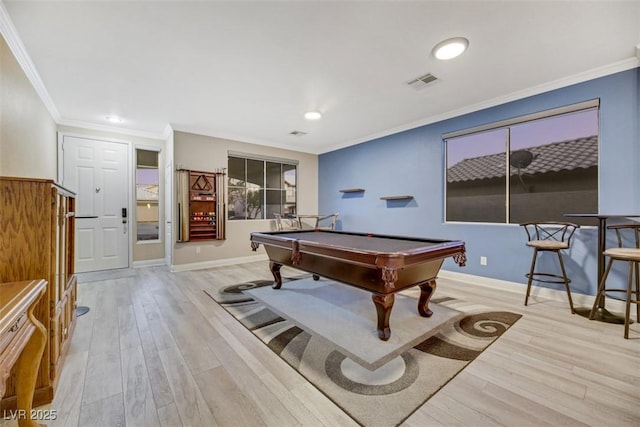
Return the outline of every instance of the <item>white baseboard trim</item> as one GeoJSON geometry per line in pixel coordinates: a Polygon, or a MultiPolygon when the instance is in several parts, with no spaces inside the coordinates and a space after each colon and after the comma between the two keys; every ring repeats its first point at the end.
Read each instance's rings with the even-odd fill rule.
{"type": "Polygon", "coordinates": [[[174,265],[171,266],[171,271],[176,272],[196,270],[231,265],[268,260],[267,253],[243,257],[229,258],[195,263],[174,265]]]}
{"type": "MultiPolygon", "coordinates": [[[[507,292],[511,292],[521,294],[524,302],[524,298],[526,291],[526,283],[522,283],[490,278],[445,270],[440,270],[439,277],[468,283],[472,285],[482,286],[507,292]]],[[[567,298],[564,290],[557,290],[533,285],[531,294],[539,297],[556,300],[566,301],[567,298]]],[[[572,299],[575,307],[590,307],[594,304],[595,295],[586,295],[574,292],[572,292],[572,299]]],[[[625,302],[616,299],[606,298],[605,305],[608,311],[620,313],[624,313],[625,309],[625,302]]]]}
{"type": "Polygon", "coordinates": [[[133,261],[132,266],[134,268],[140,268],[145,267],[158,266],[165,265],[165,259],[163,258],[161,259],[146,260],[138,261],[133,261]]]}

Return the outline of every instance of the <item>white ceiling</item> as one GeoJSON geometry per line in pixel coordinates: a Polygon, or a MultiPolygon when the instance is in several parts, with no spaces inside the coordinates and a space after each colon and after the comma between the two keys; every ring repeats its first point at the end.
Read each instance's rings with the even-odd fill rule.
{"type": "Polygon", "coordinates": [[[320,153],[567,84],[638,66],[637,48],[640,44],[640,1],[536,1],[412,1],[254,1],[175,1],[35,2],[3,0],[6,38],[12,47],[23,45],[26,56],[20,61],[34,67],[29,75],[41,80],[42,92],[57,123],[106,129],[105,115],[120,115],[126,120],[116,127],[131,134],[161,137],[168,128],[313,153],[320,153]],[[465,36],[471,43],[465,55],[449,61],[437,61],[429,54],[436,43],[453,36],[465,36]],[[428,72],[440,79],[418,91],[405,83],[428,72]],[[324,117],[315,123],[304,119],[303,112],[317,109],[324,117]],[[289,135],[294,130],[308,132],[303,136],[289,135]]]}

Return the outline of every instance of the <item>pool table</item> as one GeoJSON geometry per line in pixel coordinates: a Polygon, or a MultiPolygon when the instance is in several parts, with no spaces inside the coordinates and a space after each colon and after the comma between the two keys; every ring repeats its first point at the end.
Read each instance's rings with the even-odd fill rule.
{"type": "Polygon", "coordinates": [[[436,277],[445,258],[452,257],[458,265],[464,266],[466,261],[465,250],[465,243],[461,241],[382,235],[317,229],[313,230],[267,232],[251,232],[251,247],[255,252],[261,243],[265,248],[270,260],[270,268],[275,280],[273,289],[280,289],[282,282],[280,271],[282,264],[312,273],[316,281],[321,276],[371,292],[377,315],[377,330],[379,338],[386,341],[391,335],[389,321],[394,302],[394,294],[410,287],[419,286],[421,290],[418,306],[419,315],[429,318],[433,313],[429,308],[429,302],[436,288],[436,277]]]}

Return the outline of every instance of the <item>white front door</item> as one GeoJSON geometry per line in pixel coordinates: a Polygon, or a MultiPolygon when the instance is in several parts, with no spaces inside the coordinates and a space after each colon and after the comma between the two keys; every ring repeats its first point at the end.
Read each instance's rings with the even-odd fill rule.
{"type": "Polygon", "coordinates": [[[75,272],[83,272],[123,268],[129,267],[129,187],[129,148],[126,143],[63,135],[62,147],[63,153],[63,169],[62,186],[76,192],[75,272]]]}

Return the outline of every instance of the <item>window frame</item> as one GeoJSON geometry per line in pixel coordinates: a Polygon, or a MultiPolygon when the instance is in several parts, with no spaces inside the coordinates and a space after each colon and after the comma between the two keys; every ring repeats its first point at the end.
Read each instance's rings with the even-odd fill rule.
{"type": "Polygon", "coordinates": [[[596,189],[598,197],[596,201],[598,208],[600,203],[600,154],[601,150],[600,131],[600,98],[594,99],[519,116],[473,127],[442,134],[443,160],[443,223],[448,224],[509,225],[519,225],[511,221],[510,212],[511,204],[510,200],[511,196],[509,162],[511,151],[511,144],[510,139],[511,127],[527,123],[579,112],[593,110],[597,111],[598,129],[598,173],[596,189]],[[447,216],[448,164],[448,141],[452,139],[501,129],[506,130],[507,138],[505,142],[505,184],[505,222],[475,221],[465,221],[449,220],[447,216]]]}
{"type": "Polygon", "coordinates": [[[140,145],[134,145],[134,186],[135,190],[134,203],[135,212],[131,215],[129,215],[129,221],[136,223],[136,231],[135,236],[131,236],[135,239],[135,244],[157,244],[163,242],[163,234],[161,225],[163,220],[163,209],[160,208],[163,206],[163,194],[160,170],[161,162],[161,155],[162,149],[159,147],[140,145]],[[137,189],[138,183],[137,179],[138,161],[138,151],[145,151],[154,152],[157,154],[158,188],[158,198],[157,202],[158,216],[158,239],[140,240],[138,238],[138,204],[137,189]]]}
{"type": "MultiPolygon", "coordinates": [[[[268,190],[281,190],[286,198],[287,189],[284,184],[283,168],[285,165],[294,167],[296,175],[295,194],[295,209],[297,213],[298,201],[298,193],[299,167],[299,162],[296,160],[267,156],[258,155],[232,151],[228,151],[227,158],[227,166],[229,166],[229,160],[231,157],[245,160],[245,187],[244,187],[246,193],[247,189],[247,169],[246,165],[248,160],[258,161],[262,162],[262,179],[263,185],[257,191],[262,192],[261,204],[262,210],[262,216],[259,218],[231,218],[228,216],[230,203],[228,203],[226,215],[229,221],[261,221],[275,219],[268,217],[267,206],[267,196],[268,190]],[[282,188],[276,189],[273,187],[268,186],[267,171],[267,163],[276,163],[280,165],[282,184],[282,188]]],[[[233,192],[229,189],[242,188],[242,187],[228,185],[231,178],[231,171],[227,167],[227,192],[229,196],[233,192]]],[[[284,209],[287,204],[281,199],[279,208],[284,209]]]]}

